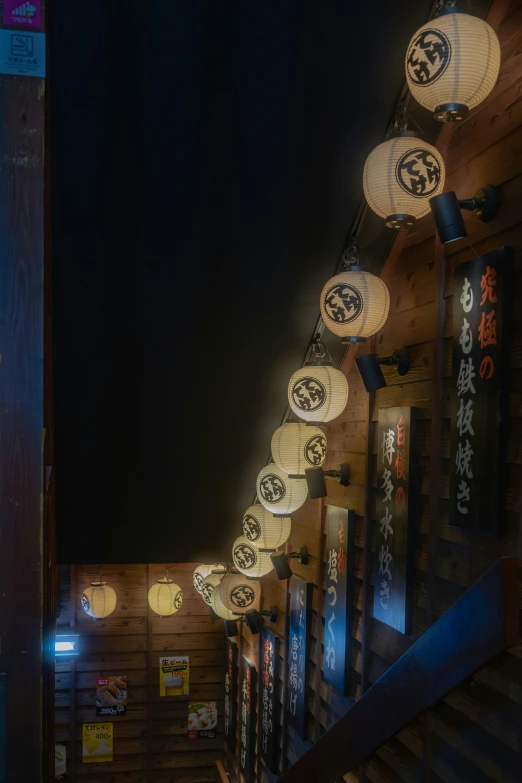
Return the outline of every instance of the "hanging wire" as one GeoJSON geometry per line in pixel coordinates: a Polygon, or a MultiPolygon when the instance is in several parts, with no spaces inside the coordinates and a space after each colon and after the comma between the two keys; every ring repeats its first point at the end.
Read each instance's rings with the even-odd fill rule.
{"type": "Polygon", "coordinates": [[[99,568],[98,577],[98,581],[101,583],[103,581],[102,576],[102,571],[104,564],[101,564],[99,568]]]}

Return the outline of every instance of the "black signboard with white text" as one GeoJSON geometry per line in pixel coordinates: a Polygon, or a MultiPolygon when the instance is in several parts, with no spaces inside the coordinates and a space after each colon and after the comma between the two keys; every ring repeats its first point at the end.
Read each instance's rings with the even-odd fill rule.
{"type": "Polygon", "coordinates": [[[324,659],[324,677],[343,695],[348,694],[352,654],[353,589],[355,512],[333,505],[327,505],[326,524],[326,581],[324,659]]]}
{"type": "Polygon", "coordinates": [[[313,585],[297,576],[293,576],[290,581],[290,612],[289,635],[289,662],[287,704],[288,721],[302,739],[306,739],[307,730],[309,665],[309,650],[311,634],[312,604],[312,593],[313,585]]]}
{"type": "Polygon", "coordinates": [[[506,456],[508,389],[509,313],[510,309],[513,250],[503,247],[455,267],[454,273],[453,296],[452,426],[450,464],[450,523],[476,532],[493,535],[501,534],[505,526],[506,456]]]}
{"type": "Polygon", "coordinates": [[[227,638],[226,652],[227,656],[225,678],[224,720],[224,731],[226,743],[231,751],[234,751],[236,744],[236,720],[237,698],[237,681],[238,677],[237,664],[238,649],[236,644],[227,638]]]}
{"type": "Polygon", "coordinates": [[[408,407],[397,407],[379,410],[378,417],[377,492],[377,552],[374,585],[374,617],[405,634],[411,633],[413,565],[413,543],[412,539],[415,487],[414,477],[415,457],[413,447],[415,443],[415,409],[408,407]]]}
{"type": "Polygon", "coordinates": [[[263,629],[261,654],[262,658],[261,683],[261,755],[271,772],[277,772],[276,754],[277,748],[276,730],[278,725],[276,710],[277,710],[277,669],[279,658],[279,639],[267,629],[263,629]]]}
{"type": "Polygon", "coordinates": [[[255,676],[255,667],[244,657],[242,657],[241,668],[241,702],[240,725],[240,770],[246,783],[250,783],[253,776],[253,736],[255,676]]]}

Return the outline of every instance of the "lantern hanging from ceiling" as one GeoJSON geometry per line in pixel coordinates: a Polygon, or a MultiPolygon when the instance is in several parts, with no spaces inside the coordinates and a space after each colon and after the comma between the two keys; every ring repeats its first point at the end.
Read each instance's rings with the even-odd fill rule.
{"type": "Polygon", "coordinates": [[[491,92],[498,78],[501,52],[498,37],[490,25],[478,17],[455,12],[449,7],[442,15],[421,27],[412,38],[407,51],[405,67],[408,86],[414,98],[423,106],[433,112],[435,118],[444,122],[459,121],[465,118],[469,110],[481,103],[491,92]]]}
{"type": "Polygon", "coordinates": [[[305,469],[311,467],[320,467],[325,461],[327,444],[325,436],[322,430],[315,426],[310,426],[300,423],[286,423],[277,429],[272,436],[271,445],[272,456],[277,466],[291,477],[305,478],[305,469]]]}
{"type": "MultiPolygon", "coordinates": [[[[376,147],[367,158],[363,174],[363,184],[364,194],[369,206],[376,214],[385,219],[388,228],[398,228],[411,225],[430,211],[429,199],[436,196],[442,192],[445,179],[445,168],[443,158],[435,147],[416,137],[413,131],[403,130],[376,147]]],[[[332,322],[329,318],[328,329],[332,322]]]]}
{"type": "Polygon", "coordinates": [[[193,573],[193,584],[195,589],[200,593],[201,589],[202,582],[211,574],[213,570],[219,568],[219,564],[213,564],[209,565],[203,564],[199,564],[196,568],[193,573]]]}
{"type": "Polygon", "coordinates": [[[164,577],[151,587],[148,594],[148,600],[150,608],[154,612],[162,617],[166,617],[172,615],[182,607],[183,593],[180,587],[167,577],[164,577]]]}
{"type": "Polygon", "coordinates": [[[349,270],[341,272],[327,281],[321,293],[320,300],[321,317],[328,330],[342,337],[342,342],[364,342],[382,328],[386,321],[389,313],[390,297],[386,283],[372,273],[360,270],[358,266],[352,266],[349,270]]]}
{"type": "Polygon", "coordinates": [[[235,573],[224,576],[215,592],[219,592],[219,596],[225,608],[237,613],[242,614],[259,606],[261,595],[261,585],[259,581],[249,579],[241,573],[237,574],[235,573]]]}
{"type": "Polygon", "coordinates": [[[92,582],[90,586],[83,591],[81,598],[81,603],[83,611],[94,619],[102,619],[110,615],[116,609],[117,598],[115,590],[102,580],[97,582],[92,582]]]}
{"type": "Polygon", "coordinates": [[[305,479],[291,478],[279,467],[274,462],[263,468],[258,475],[256,486],[257,494],[261,504],[275,515],[281,517],[290,515],[296,510],[302,506],[306,499],[307,493],[307,485],[305,479]]]}
{"type": "Polygon", "coordinates": [[[215,589],[212,593],[211,600],[211,607],[217,616],[227,621],[233,621],[238,619],[238,614],[241,614],[236,610],[229,609],[225,606],[221,597],[219,589],[215,589]]]}
{"type": "Polygon", "coordinates": [[[212,595],[215,589],[219,584],[222,578],[223,574],[209,574],[203,581],[201,587],[200,593],[204,601],[211,607],[211,601],[212,595]]]}
{"type": "Polygon", "coordinates": [[[318,424],[328,422],[334,419],[344,411],[348,398],[349,387],[346,377],[342,372],[330,366],[322,365],[312,367],[306,366],[296,371],[290,379],[288,389],[288,398],[290,407],[301,419],[318,424]]]}
{"type": "Polygon", "coordinates": [[[252,545],[245,535],[237,537],[232,548],[232,556],[234,564],[239,571],[251,578],[260,578],[270,572],[273,568],[272,562],[270,558],[270,552],[265,552],[252,545]]]}
{"type": "Polygon", "coordinates": [[[274,516],[272,512],[266,509],[260,504],[256,504],[249,507],[243,516],[243,531],[244,535],[253,546],[259,549],[270,550],[274,551],[287,541],[291,531],[291,517],[278,518],[274,516]]]}

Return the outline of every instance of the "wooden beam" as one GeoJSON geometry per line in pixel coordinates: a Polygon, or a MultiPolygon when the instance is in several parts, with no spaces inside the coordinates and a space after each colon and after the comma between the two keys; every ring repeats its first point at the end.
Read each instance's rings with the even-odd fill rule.
{"type": "Polygon", "coordinates": [[[518,566],[516,557],[507,557],[500,560],[479,579],[444,616],[431,627],[293,767],[282,776],[280,783],[334,783],[444,696],[507,647],[518,641],[520,636],[517,588],[518,566]]]}
{"type": "Polygon", "coordinates": [[[225,770],[221,761],[217,760],[216,761],[216,766],[222,783],[230,783],[229,777],[227,772],[225,770]]]}

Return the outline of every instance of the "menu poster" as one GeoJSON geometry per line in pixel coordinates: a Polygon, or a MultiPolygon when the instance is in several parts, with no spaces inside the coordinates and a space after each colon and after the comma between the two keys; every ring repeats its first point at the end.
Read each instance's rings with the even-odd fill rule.
{"type": "Polygon", "coordinates": [[[503,247],[455,267],[453,285],[452,419],[450,461],[450,523],[475,532],[490,535],[502,535],[506,522],[507,430],[508,418],[510,313],[513,287],[512,282],[513,252],[511,248],[503,247]]]}
{"type": "Polygon", "coordinates": [[[288,722],[302,739],[306,739],[307,729],[309,676],[309,651],[311,635],[312,605],[312,596],[313,584],[293,575],[290,582],[289,662],[287,704],[288,722]]]}
{"type": "Polygon", "coordinates": [[[252,746],[253,740],[254,706],[255,701],[254,696],[254,689],[255,667],[243,656],[242,661],[241,684],[241,706],[240,729],[240,771],[246,783],[250,783],[253,779],[253,750],[252,746]]]}
{"type": "Polygon", "coordinates": [[[261,653],[262,659],[261,702],[261,755],[271,772],[277,772],[276,751],[277,753],[276,730],[278,723],[276,711],[277,669],[279,657],[279,639],[267,629],[263,629],[261,653]]]}
{"type": "Polygon", "coordinates": [[[66,746],[62,745],[55,745],[55,780],[62,780],[66,774],[66,746]]]}
{"type": "Polygon", "coordinates": [[[327,505],[326,524],[326,583],[325,606],[324,676],[341,694],[346,695],[349,691],[349,686],[352,656],[354,543],[355,535],[355,512],[335,505],[327,505]]]}
{"type": "Polygon", "coordinates": [[[378,410],[377,494],[377,554],[374,577],[374,617],[404,634],[411,633],[413,575],[413,553],[414,505],[415,492],[411,490],[415,483],[415,409],[410,407],[395,407],[378,410]]]}
{"type": "Polygon", "coordinates": [[[204,737],[213,738],[216,736],[217,716],[217,707],[216,702],[189,702],[188,707],[188,733],[189,739],[195,739],[199,737],[204,737]]]}
{"type": "Polygon", "coordinates": [[[189,673],[189,656],[162,656],[159,660],[160,696],[179,696],[188,695],[190,690],[189,673]]]}
{"type": "Polygon", "coordinates": [[[90,763],[113,762],[113,723],[93,723],[91,724],[83,724],[82,731],[82,755],[84,763],[90,763]]]}
{"type": "Polygon", "coordinates": [[[112,676],[104,678],[97,678],[96,685],[96,713],[98,717],[105,716],[120,716],[126,714],[127,700],[127,676],[112,676]]]}
{"type": "Polygon", "coordinates": [[[226,648],[227,656],[225,678],[224,721],[224,731],[226,743],[231,751],[234,751],[236,746],[236,722],[237,700],[237,685],[238,673],[237,669],[238,649],[236,644],[231,639],[227,638],[227,646],[226,648]]]}

